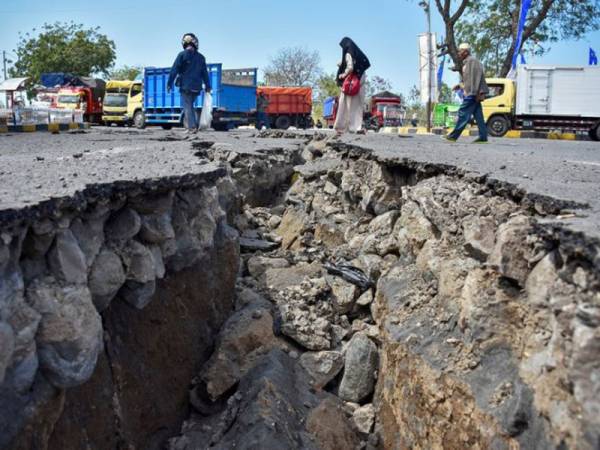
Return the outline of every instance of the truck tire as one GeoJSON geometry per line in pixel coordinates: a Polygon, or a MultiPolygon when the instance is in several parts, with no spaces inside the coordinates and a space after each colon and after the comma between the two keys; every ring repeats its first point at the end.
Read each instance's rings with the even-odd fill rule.
{"type": "Polygon", "coordinates": [[[135,112],[133,119],[133,123],[136,128],[140,129],[144,129],[146,125],[145,118],[143,111],[139,110],[135,112]]]}
{"type": "Polygon", "coordinates": [[[161,125],[162,129],[166,130],[170,130],[172,129],[172,125],[170,124],[163,124],[161,125]]]}
{"type": "Polygon", "coordinates": [[[503,137],[509,131],[510,127],[510,123],[505,116],[497,115],[498,116],[493,116],[488,120],[487,125],[488,131],[491,136],[498,137],[503,137]]]}
{"type": "Polygon", "coordinates": [[[591,140],[596,141],[600,141],[600,123],[594,127],[589,130],[589,136],[591,140]]]}
{"type": "Polygon", "coordinates": [[[275,128],[277,129],[286,130],[290,127],[291,123],[289,116],[280,116],[276,119],[275,124],[275,128]]]}

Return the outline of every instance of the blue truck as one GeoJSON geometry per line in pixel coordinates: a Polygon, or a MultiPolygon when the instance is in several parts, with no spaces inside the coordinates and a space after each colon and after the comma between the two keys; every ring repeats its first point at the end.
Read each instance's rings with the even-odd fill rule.
{"type": "MultiPolygon", "coordinates": [[[[257,69],[222,70],[222,64],[207,64],[212,87],[213,107],[213,128],[217,130],[228,130],[241,125],[249,125],[253,120],[256,110],[257,69]]],[[[139,129],[149,125],[159,125],[166,129],[182,125],[183,113],[179,88],[175,87],[169,94],[166,88],[171,68],[162,68],[148,67],[144,69],[143,82],[143,107],[142,116],[135,122],[139,129]]],[[[195,106],[199,113],[201,110],[204,98],[203,92],[196,101],[195,106]]]]}

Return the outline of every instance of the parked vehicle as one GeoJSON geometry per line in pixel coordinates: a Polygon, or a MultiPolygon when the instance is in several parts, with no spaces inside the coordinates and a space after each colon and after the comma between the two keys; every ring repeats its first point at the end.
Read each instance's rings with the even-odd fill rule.
{"type": "Polygon", "coordinates": [[[63,87],[59,90],[57,100],[57,108],[62,109],[66,109],[79,110],[83,112],[84,121],[92,123],[100,123],[102,118],[102,102],[105,92],[105,83],[103,80],[84,77],[75,77],[69,83],[69,85],[63,87]]]}
{"type": "Polygon", "coordinates": [[[323,115],[323,119],[325,120],[327,128],[333,128],[337,114],[338,105],[339,103],[339,97],[329,97],[324,100],[323,115]]]}
{"type": "MultiPolygon", "coordinates": [[[[405,118],[405,109],[401,103],[401,97],[389,92],[385,91],[371,97],[367,105],[365,105],[364,118],[364,128],[369,129],[378,130],[385,126],[401,126],[405,118]]],[[[336,119],[339,101],[339,97],[329,97],[324,101],[323,116],[328,128],[333,128],[336,119]]]]}
{"type": "Polygon", "coordinates": [[[369,102],[369,109],[365,114],[365,128],[377,130],[385,126],[401,126],[403,122],[405,114],[405,110],[401,104],[401,97],[387,91],[385,91],[372,96],[369,102]]]}
{"type": "Polygon", "coordinates": [[[269,102],[266,113],[273,128],[282,129],[287,129],[291,126],[304,129],[312,127],[312,89],[309,87],[259,87],[257,90],[257,95],[264,94],[269,102]]]}
{"type": "Polygon", "coordinates": [[[75,78],[73,75],[66,73],[53,73],[42,73],[40,77],[40,83],[33,88],[35,95],[35,99],[32,103],[40,107],[53,108],[57,107],[58,93],[62,87],[67,85],[75,78]]]}
{"type": "Polygon", "coordinates": [[[440,103],[435,105],[433,113],[433,126],[438,127],[452,128],[455,126],[458,116],[458,111],[461,105],[450,103],[440,103]]]}
{"type": "MultiPolygon", "coordinates": [[[[223,71],[221,64],[207,64],[212,87],[213,111],[213,127],[217,130],[227,130],[240,125],[249,125],[256,110],[256,99],[257,69],[244,69],[223,71]],[[223,82],[224,78],[228,83],[223,82]]],[[[166,89],[170,68],[160,68],[148,67],[144,69],[143,86],[143,110],[137,112],[133,119],[136,126],[141,129],[147,125],[160,125],[166,129],[182,125],[183,113],[179,88],[175,86],[169,94],[166,89]]],[[[195,109],[200,113],[204,98],[204,92],[195,101],[195,109]]]]}
{"type": "Polygon", "coordinates": [[[135,114],[142,111],[142,81],[116,80],[109,80],[106,85],[106,92],[103,103],[103,112],[102,121],[109,126],[113,124],[122,125],[133,125],[135,114]]]}
{"type": "Polygon", "coordinates": [[[593,67],[542,66],[524,65],[517,68],[516,82],[509,79],[491,79],[487,80],[491,93],[482,105],[490,135],[499,137],[505,135],[510,129],[523,130],[540,130],[587,131],[591,139],[600,140],[600,68],[593,67]]]}

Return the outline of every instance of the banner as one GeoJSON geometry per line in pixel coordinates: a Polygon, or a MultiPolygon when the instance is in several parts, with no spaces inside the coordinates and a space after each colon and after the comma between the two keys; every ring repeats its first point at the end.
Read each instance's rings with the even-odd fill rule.
{"type": "Polygon", "coordinates": [[[528,12],[531,6],[532,0],[522,0],[519,21],[518,25],[517,36],[513,57],[512,64],[512,68],[515,69],[517,64],[517,59],[519,54],[521,50],[523,34],[528,12]]]}
{"type": "Polygon", "coordinates": [[[431,86],[431,102],[437,102],[438,96],[438,87],[436,47],[437,38],[435,33],[429,34],[425,33],[419,35],[418,39],[419,43],[419,61],[420,85],[421,103],[426,104],[430,97],[429,86],[431,86]]]}
{"type": "Polygon", "coordinates": [[[589,65],[598,65],[598,59],[596,54],[594,50],[590,47],[589,50],[589,65]]]}
{"type": "Polygon", "coordinates": [[[437,74],[437,81],[438,89],[441,90],[441,88],[443,80],[443,75],[445,63],[445,56],[443,56],[437,74]]]}

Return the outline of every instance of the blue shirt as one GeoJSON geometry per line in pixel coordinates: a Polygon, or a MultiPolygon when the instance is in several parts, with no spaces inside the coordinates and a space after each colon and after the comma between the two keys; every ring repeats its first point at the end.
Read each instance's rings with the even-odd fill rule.
{"type": "Polygon", "coordinates": [[[181,91],[198,92],[202,91],[203,85],[206,90],[210,90],[211,86],[206,63],[205,57],[191,47],[187,47],[189,48],[179,53],[171,69],[167,85],[169,89],[173,89],[173,84],[177,76],[179,77],[179,87],[181,91]]]}

